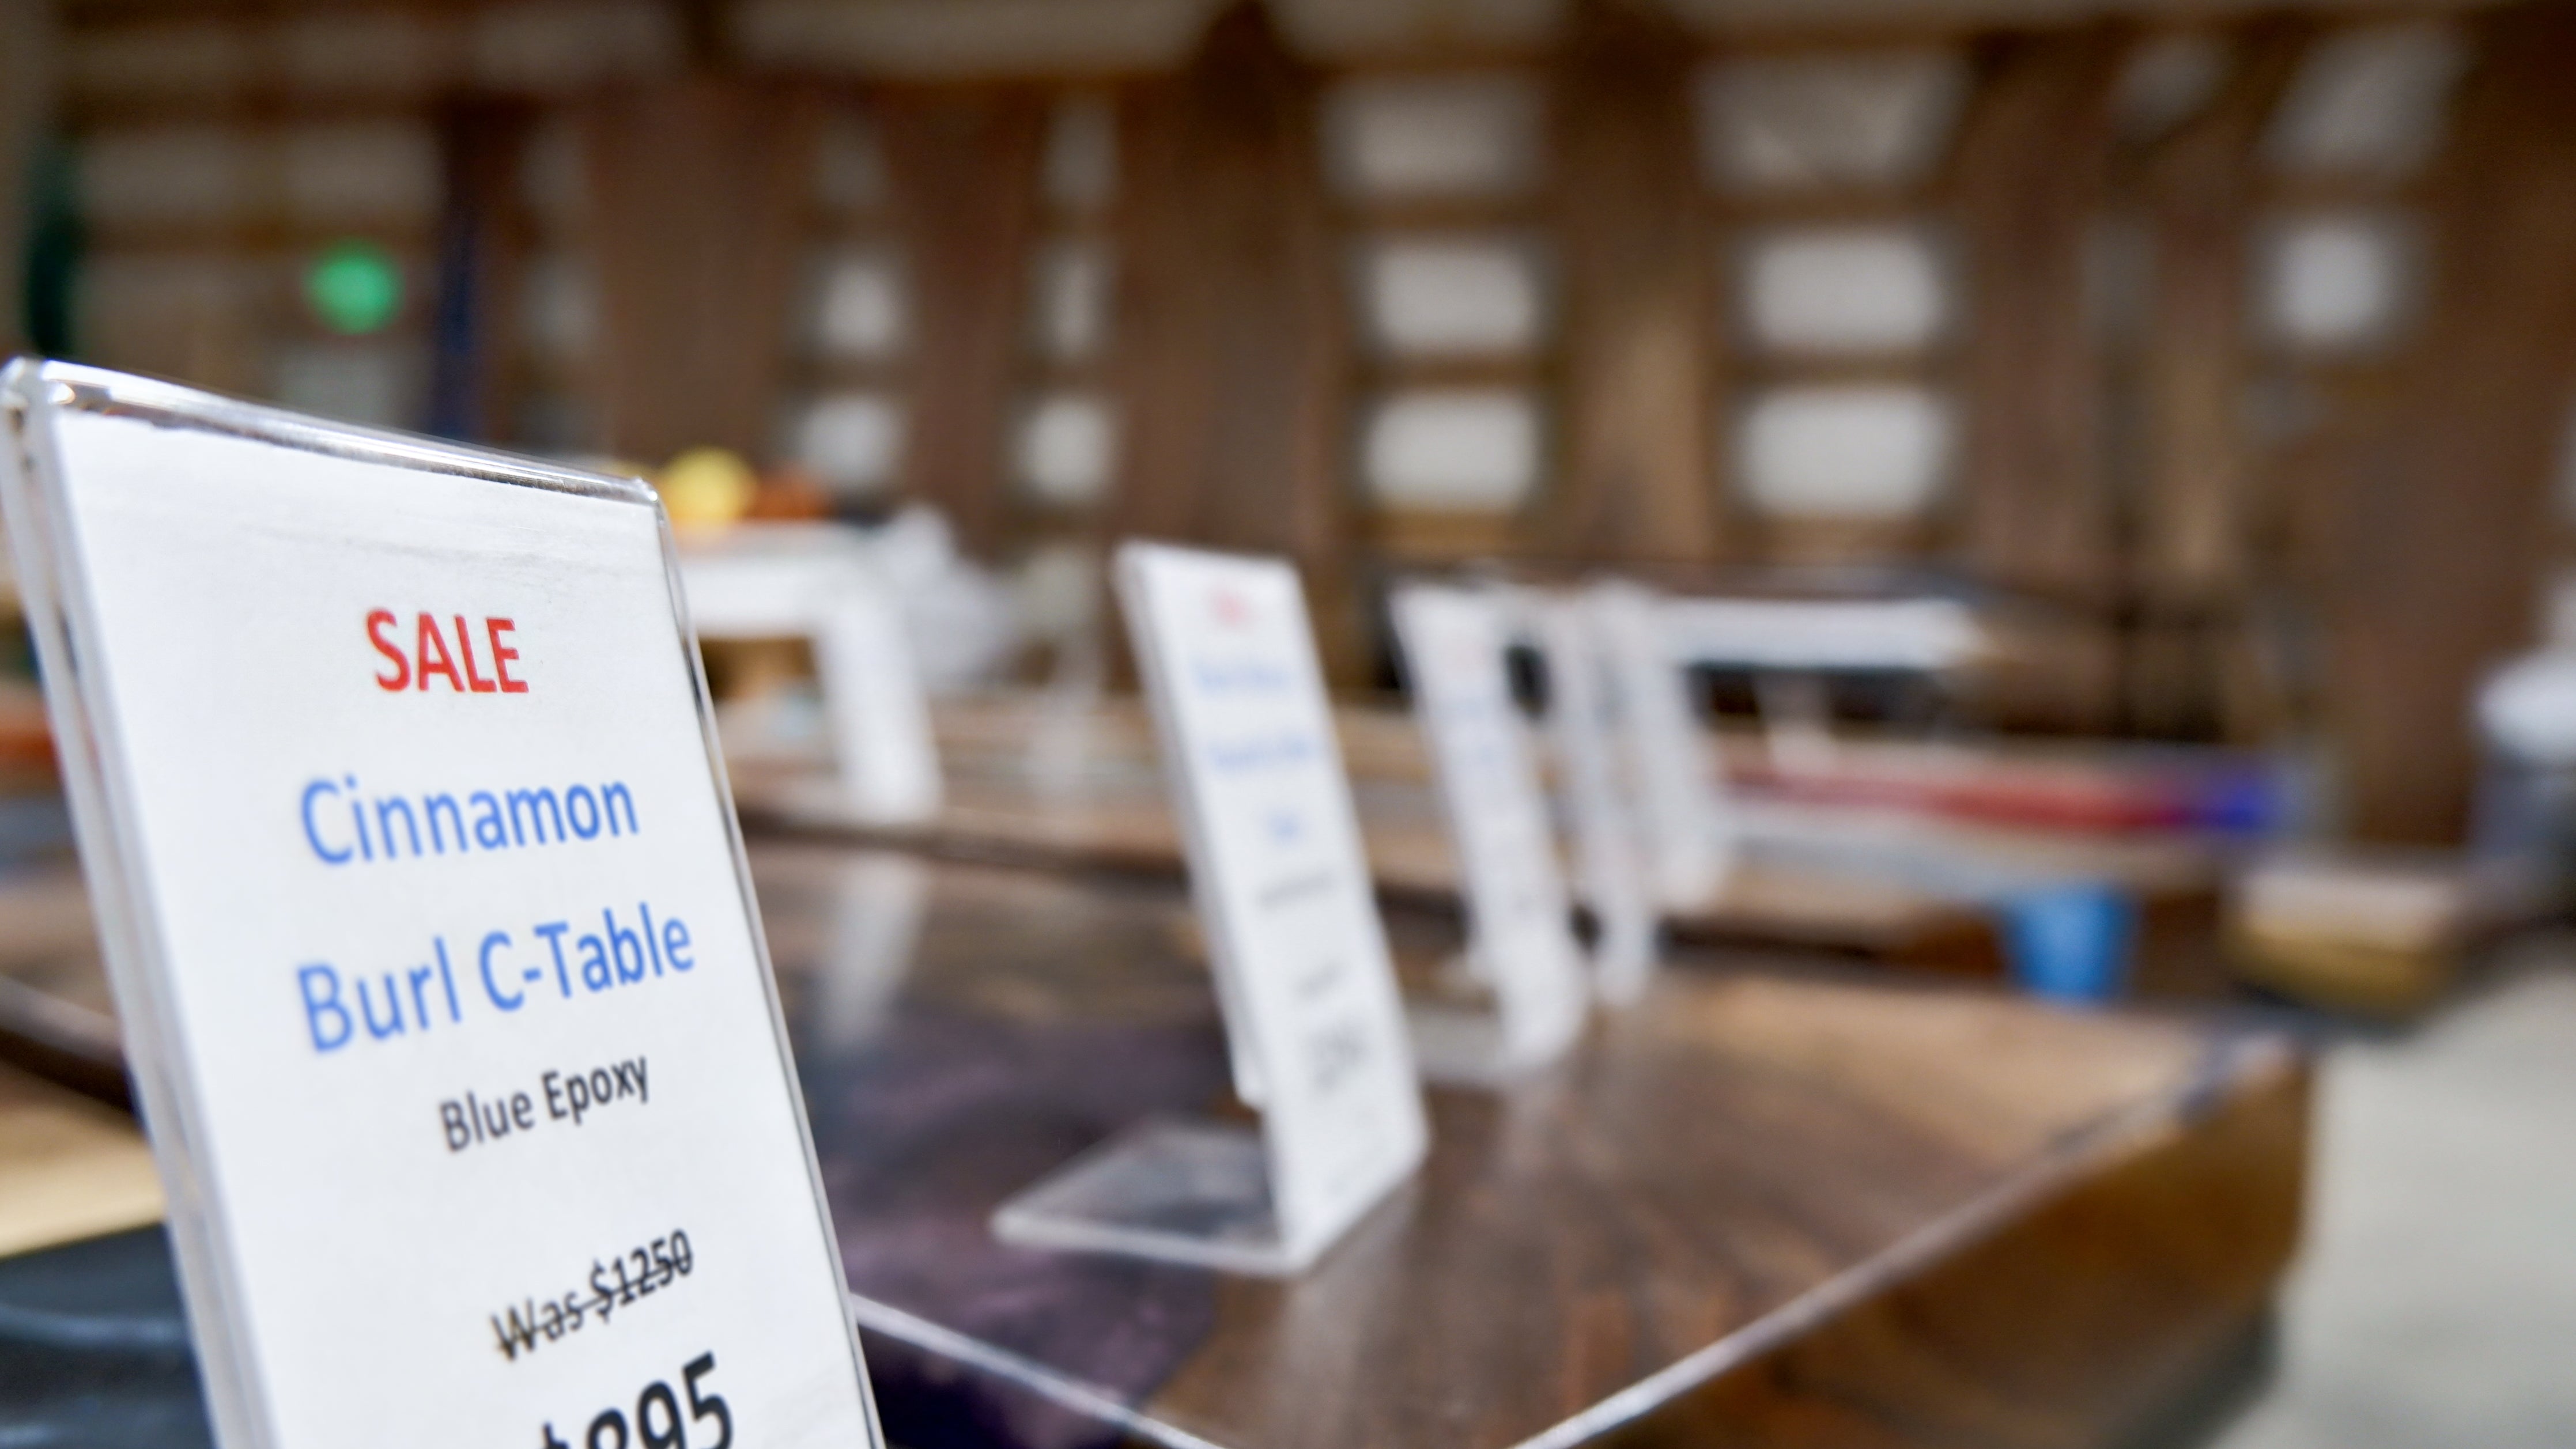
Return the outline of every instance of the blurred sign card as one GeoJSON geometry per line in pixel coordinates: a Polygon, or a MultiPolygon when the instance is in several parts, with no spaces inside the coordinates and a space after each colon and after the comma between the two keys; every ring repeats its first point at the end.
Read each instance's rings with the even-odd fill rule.
{"type": "Polygon", "coordinates": [[[1654,899],[1647,889],[1648,841],[1622,784],[1614,715],[1595,611],[1577,597],[1546,597],[1534,603],[1535,631],[1549,686],[1549,733],[1556,747],[1575,844],[1578,883],[1594,923],[1593,986],[1602,999],[1613,1004],[1631,1003],[1645,992],[1658,958],[1658,922],[1654,899]]]}
{"type": "Polygon", "coordinates": [[[1004,1237],[1026,1244],[1121,1251],[1264,1274],[1299,1271],[1414,1171],[1427,1149],[1427,1128],[1395,981],[1298,579],[1288,564],[1133,542],[1119,549],[1117,578],[1181,816],[1192,882],[1243,1087],[1263,1110],[1260,1136],[1195,1125],[1152,1126],[1115,1143],[1006,1205],[995,1221],[1004,1237]]]}
{"type": "Polygon", "coordinates": [[[12,446],[0,483],[102,935],[172,1216],[197,1350],[220,1439],[230,1447],[874,1445],[880,1441],[678,590],[666,525],[648,488],[410,438],[352,430],[88,368],[18,364],[4,382],[12,446]]]}
{"type": "Polygon", "coordinates": [[[1662,599],[1638,584],[1614,581],[1593,585],[1583,597],[1611,689],[1610,711],[1615,720],[1634,809],[1649,846],[1657,904],[1671,911],[1698,906],[1724,880],[1732,855],[1707,746],[1689,697],[1687,679],[1665,635],[1662,599]]]}
{"type": "Polygon", "coordinates": [[[1458,860],[1469,931],[1469,963],[1495,994],[1501,1035],[1489,1048],[1445,1018],[1415,1013],[1416,1043],[1427,1075],[1469,1078],[1506,1074],[1554,1059],[1580,1035],[1587,1003],[1579,947],[1571,931],[1571,907],[1526,730],[1503,666],[1509,635],[1497,601],[1471,590],[1414,584],[1397,589],[1391,605],[1417,721],[1430,754],[1458,860]]]}

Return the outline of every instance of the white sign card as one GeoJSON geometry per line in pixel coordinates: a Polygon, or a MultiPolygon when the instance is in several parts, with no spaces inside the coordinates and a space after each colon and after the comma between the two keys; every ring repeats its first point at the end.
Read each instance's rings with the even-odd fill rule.
{"type": "Polygon", "coordinates": [[[157,1157],[210,1405],[227,1449],[847,1445],[880,1443],[699,675],[681,617],[667,524],[648,488],[425,441],[356,431],[93,369],[18,364],[2,384],[13,443],[0,483],[101,932],[157,1157]]]}
{"type": "Polygon", "coordinates": [[[1596,612],[1577,598],[1547,597],[1534,602],[1536,632],[1548,682],[1550,736],[1555,745],[1576,846],[1578,880],[1596,932],[1593,959],[1594,988],[1606,1002],[1625,1005],[1644,994],[1659,954],[1656,907],[1646,879],[1650,850],[1623,783],[1596,612]]]}
{"type": "Polygon", "coordinates": [[[934,817],[942,806],[943,786],[929,709],[900,616],[858,540],[836,526],[804,525],[740,525],[715,538],[683,538],[681,566],[693,626],[705,638],[803,637],[811,643],[836,774],[824,806],[867,825],[914,823],[934,817]]]}
{"type": "MultiPolygon", "coordinates": [[[[1432,760],[1460,872],[1469,935],[1468,962],[1495,994],[1501,1032],[1496,1068],[1506,1072],[1555,1059],[1579,1036],[1587,1007],[1583,968],[1551,822],[1524,723],[1504,669],[1509,633],[1497,602],[1482,592],[1412,583],[1396,589],[1391,604],[1416,718],[1432,760]]],[[[1416,1012],[1417,1044],[1427,1075],[1444,1074],[1426,1023],[1416,1012]]],[[[1486,1075],[1474,1063],[1461,1063],[1455,1075],[1486,1075]]]]}
{"type": "Polygon", "coordinates": [[[1252,1272],[1291,1273],[1305,1266],[1414,1171],[1427,1149],[1427,1128],[1395,981],[1298,578],[1286,563],[1129,542],[1119,550],[1116,575],[1181,816],[1194,898],[1206,931],[1241,1088],[1262,1107],[1260,1139],[1209,1128],[1152,1128],[1113,1144],[1003,1208],[995,1223],[1005,1238],[1032,1244],[1120,1250],[1252,1272]]]}
{"type": "Polygon", "coordinates": [[[1661,599],[1640,585],[1614,580],[1593,585],[1584,596],[1612,688],[1611,714],[1617,721],[1625,777],[1650,846],[1655,896],[1664,909],[1686,909],[1702,903],[1722,882],[1731,865],[1732,848],[1719,802],[1719,787],[1700,725],[1690,702],[1685,675],[1664,634],[1661,599]]]}

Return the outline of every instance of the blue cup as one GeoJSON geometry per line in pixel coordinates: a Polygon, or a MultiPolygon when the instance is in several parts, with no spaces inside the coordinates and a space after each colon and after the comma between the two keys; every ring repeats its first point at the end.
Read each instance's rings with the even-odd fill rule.
{"type": "Polygon", "coordinates": [[[2125,988],[2137,928],[2137,908],[2126,893],[2107,883],[2086,881],[2059,884],[2017,893],[1999,902],[2009,966],[2018,985],[2038,998],[2095,1005],[2117,998],[2125,988]]]}

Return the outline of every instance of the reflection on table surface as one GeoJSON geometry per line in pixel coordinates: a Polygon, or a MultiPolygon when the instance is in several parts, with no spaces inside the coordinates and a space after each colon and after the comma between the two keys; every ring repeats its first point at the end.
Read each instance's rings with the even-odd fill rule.
{"type": "MultiPolygon", "coordinates": [[[[1085,1443],[1112,1425],[1230,1445],[1515,1444],[1551,1430],[1579,1440],[1812,1329],[1821,1304],[1865,1304],[2076,1185],[2123,1172],[2218,1104],[2263,1099],[2282,1108],[2255,1170],[2217,1190],[2238,1214],[2225,1303],[2187,1297],[2196,1332],[2249,1309],[2287,1252],[2303,1121],[2293,1059],[2279,1043],[2168,1021],[2064,1014],[1973,991],[1893,988],[1811,971],[1669,970],[1643,1008],[1600,1023],[1577,1057],[1501,1093],[1433,1091],[1434,1154],[1422,1175],[1304,1278],[1283,1285],[1142,1263],[1005,1249],[985,1226],[1009,1195],[1141,1117],[1232,1111],[1214,997],[1177,887],[892,860],[823,847],[767,845],[754,860],[820,1157],[893,1437],[947,1443],[969,1430],[1024,1444],[1085,1443]],[[889,896],[909,903],[909,959],[863,928],[889,896]]],[[[1397,938],[1433,940],[1437,932],[1398,912],[1397,938]]]]}
{"type": "MultiPolygon", "coordinates": [[[[2064,1014],[1969,990],[1885,987],[1810,971],[1668,970],[1643,1008],[1600,1023],[1573,1059],[1500,1093],[1432,1092],[1435,1150],[1424,1172],[1304,1278],[1285,1284],[1221,1278],[1195,1269],[1003,1248],[986,1227],[999,1202],[1140,1118],[1233,1114],[1222,1032],[1185,894],[1173,883],[1054,875],[812,845],[757,845],[753,866],[817,1149],[890,1434],[899,1443],[1083,1444],[1119,1431],[1229,1445],[1516,1444],[1552,1429],[1570,1442],[1683,1399],[1712,1377],[1813,1339],[1830,1319],[1914,1291],[1978,1244],[2013,1240],[2055,1198],[2116,1187],[2229,1122],[2236,1168],[2179,1177],[2157,1210],[2205,1208],[2230,1227],[2225,1244],[2188,1243],[2196,1277],[2135,1314],[2082,1326],[2093,1370],[2047,1392],[2093,1396],[2055,1411],[2079,1415],[2137,1387],[2122,1370],[2259,1309],[2294,1233],[2304,1110],[2295,1058],[2277,1042],[2178,1021],[2064,1014]]],[[[2172,1244],[2144,1240],[2086,1270],[2152,1281],[2175,1274],[2172,1244]]],[[[1452,924],[1398,912],[1394,931],[1408,957],[1436,956],[1452,924]]],[[[2066,1332],[2041,1305],[2021,1304],[2013,1329],[1977,1328],[1986,1339],[2066,1332]]]]}

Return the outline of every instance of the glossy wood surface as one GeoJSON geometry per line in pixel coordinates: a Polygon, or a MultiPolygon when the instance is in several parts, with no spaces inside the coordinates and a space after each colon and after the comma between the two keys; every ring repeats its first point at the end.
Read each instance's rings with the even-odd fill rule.
{"type": "Polygon", "coordinates": [[[1111,230],[1118,280],[1110,380],[1119,418],[1118,475],[1105,508],[1105,538],[1147,538],[1287,557],[1298,565],[1318,626],[1319,653],[1331,677],[1353,683],[1367,672],[1354,561],[1356,495],[1345,472],[1351,441],[1347,387],[1352,345],[1339,276],[1344,265],[1317,135],[1321,74],[1287,45],[1266,6],[1239,0],[1216,11],[1191,56],[1177,72],[1137,80],[1120,89],[1118,183],[1111,230]]]}
{"type": "Polygon", "coordinates": [[[800,264],[799,205],[813,174],[819,110],[809,95],[776,84],[702,75],[657,84],[609,89],[580,113],[591,212],[587,220],[597,268],[599,346],[581,371],[581,385],[597,412],[597,445],[611,455],[656,465],[691,447],[718,446],[752,457],[767,456],[776,431],[800,264]]]}
{"type": "Polygon", "coordinates": [[[1528,551],[1543,558],[1708,564],[1721,556],[1729,529],[1726,486],[1712,486],[1711,390],[1720,348],[1710,256],[1716,245],[1697,193],[1703,183],[1688,109],[1694,59],[1684,27],[1663,13],[1618,3],[1571,6],[1567,38],[1549,71],[1550,223],[1556,233],[1564,312],[1561,476],[1524,520],[1528,551]]]}
{"type": "Polygon", "coordinates": [[[1046,96],[1034,87],[916,87],[885,89],[875,99],[914,298],[916,346],[901,467],[903,496],[938,507],[970,556],[987,556],[1003,547],[1011,521],[1013,469],[1007,446],[1028,301],[1026,280],[1040,222],[1038,181],[1046,120],[1046,96]]]}
{"type": "Polygon", "coordinates": [[[2260,592],[2266,501],[2258,486],[2262,459],[2241,424],[2242,399],[2261,358],[2245,319],[2254,274],[2251,217],[2259,214],[2265,129],[2312,39],[2314,20],[2294,14],[2269,17],[2246,29],[2239,57],[2204,107],[2133,159],[2130,181],[2146,219],[2154,262],[2134,370],[2141,407],[2138,442],[2147,485],[2138,498],[2136,539],[2141,616],[2126,664],[2121,718],[2152,736],[2258,742],[2283,729],[2286,704],[2244,628],[2251,601],[2260,592]]]}
{"type": "MultiPolygon", "coordinates": [[[[2096,333],[2087,313],[2086,235],[2095,224],[2110,156],[2115,95],[2128,38],[2116,25],[2099,21],[2090,26],[1990,40],[1987,75],[1963,121],[1951,178],[1973,316],[1966,330],[1959,547],[1963,562],[1984,581],[2059,597],[2099,599],[2115,579],[2112,499],[2104,476],[2101,415],[2106,391],[2096,333]]],[[[2099,730],[2109,702],[2106,690],[2082,702],[2073,726],[2099,730]]]]}
{"type": "MultiPolygon", "coordinates": [[[[1077,1444],[1113,1437],[1242,1446],[1579,1443],[1623,1434],[1732,1444],[2105,1444],[2258,1318],[2296,1235],[2306,1127],[2303,1067],[2282,1041],[2174,1021],[2062,1014],[1969,989],[1871,984],[1811,971],[1667,971],[1641,1008],[1601,1022],[1573,1058],[1502,1093],[1432,1091],[1435,1149],[1425,1171],[1305,1277],[1283,1285],[1108,1258],[1008,1250],[983,1227],[1000,1201],[1141,1118],[1233,1114],[1212,994],[1177,890],[816,848],[765,846],[755,865],[819,1151],[891,1432],[899,1442],[1077,1444]]],[[[1398,947],[1422,967],[1426,927],[1398,917],[1398,947]]]]}

